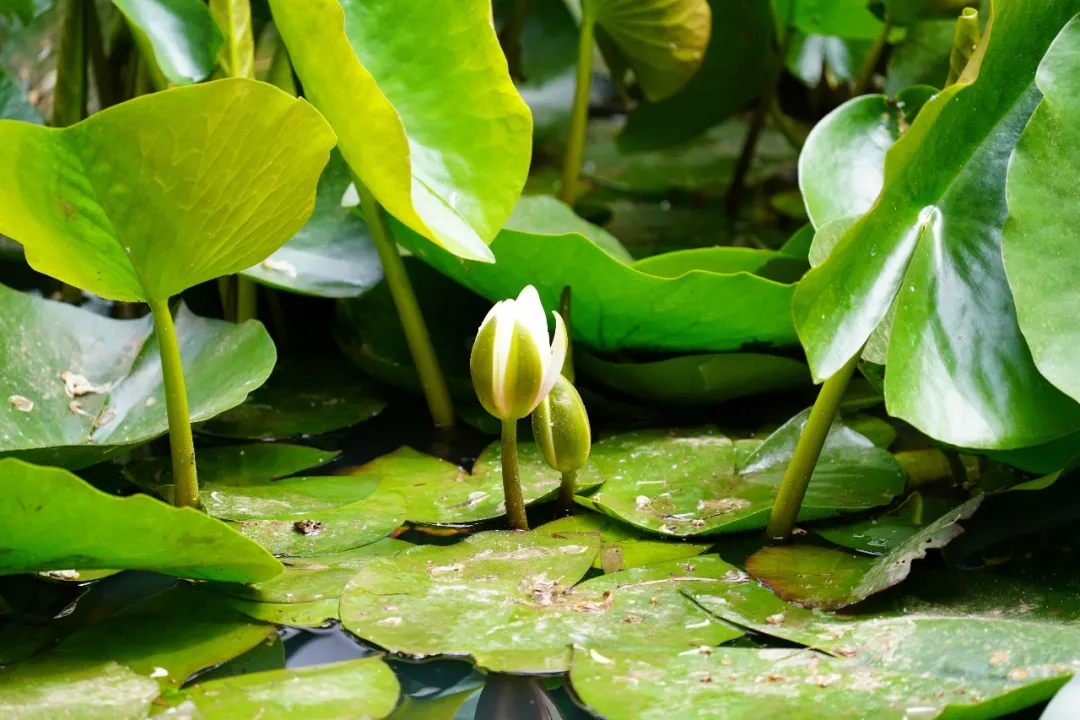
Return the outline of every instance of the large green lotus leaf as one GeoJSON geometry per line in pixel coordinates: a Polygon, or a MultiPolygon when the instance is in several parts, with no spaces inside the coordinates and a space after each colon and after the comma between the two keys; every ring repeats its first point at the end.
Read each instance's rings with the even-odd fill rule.
{"type": "Polygon", "coordinates": [[[789,307],[793,287],[745,273],[719,274],[697,270],[673,279],[655,277],[633,269],[616,259],[578,230],[582,222],[571,209],[551,197],[523,197],[510,220],[491,247],[498,260],[498,268],[460,259],[398,225],[396,234],[401,243],[438,270],[493,301],[513,297],[526,285],[535,285],[546,308],[557,308],[563,287],[571,287],[573,302],[573,331],[575,338],[598,350],[609,351],[630,348],[682,351],[728,351],[749,343],[788,345],[794,340],[789,307]]]}
{"type": "Polygon", "coordinates": [[[887,358],[886,404],[889,411],[930,436],[954,445],[979,448],[1016,448],[1052,440],[1080,427],[1080,406],[1048,383],[1038,372],[1022,336],[1001,259],[1001,229],[1006,219],[1005,176],[1011,152],[1039,97],[1033,83],[1037,62],[1062,26],[1080,9],[1080,0],[1041,4],[1036,12],[1018,0],[998,0],[978,79],[948,87],[924,106],[917,119],[887,154],[884,188],[875,206],[843,234],[828,260],[801,280],[793,305],[796,326],[816,379],[828,378],[861,349],[895,304],[887,358]]]}
{"type": "Polygon", "coordinates": [[[493,261],[488,246],[510,213],[526,180],[531,154],[531,115],[513,85],[492,24],[490,3],[477,0],[435,0],[414,6],[359,0],[313,0],[301,3],[271,0],[273,15],[307,96],[330,121],[338,135],[341,151],[351,168],[388,212],[406,225],[460,256],[486,262],[493,261]]]}
{"type": "Polygon", "coordinates": [[[630,264],[635,269],[657,277],[676,278],[696,270],[724,274],[744,272],[782,283],[796,283],[809,267],[805,258],[796,258],[782,252],[754,248],[732,247],[700,247],[654,255],[630,264]]]}
{"type": "Polygon", "coordinates": [[[204,281],[245,269],[267,257],[301,228],[312,211],[317,180],[335,140],[332,130],[313,107],[267,84],[244,79],[230,79],[151,94],[112,107],[62,131],[1,119],[0,194],[6,199],[0,217],[0,232],[24,244],[29,265],[62,281],[112,300],[162,300],[204,281]]]}
{"type": "Polygon", "coordinates": [[[958,522],[971,516],[984,499],[980,495],[958,506],[912,534],[887,553],[876,558],[830,547],[803,545],[773,546],[762,549],[747,559],[747,571],[783,597],[807,607],[834,609],[854,604],[903,581],[909,575],[912,561],[925,557],[927,550],[943,547],[964,532],[958,522]]]}
{"type": "Polygon", "coordinates": [[[324,475],[325,476],[295,477],[273,481],[260,481],[247,484],[241,482],[201,483],[203,491],[203,504],[208,513],[221,519],[238,521],[262,519],[287,514],[306,514],[323,512],[361,501],[371,495],[377,487],[377,482],[344,476],[324,475]]]}
{"type": "Polygon", "coordinates": [[[266,384],[251,394],[244,403],[199,425],[198,432],[224,437],[267,440],[320,435],[352,426],[378,415],[388,405],[384,395],[373,382],[351,370],[340,357],[308,356],[302,359],[287,359],[278,363],[266,384]]]}
{"type": "Polygon", "coordinates": [[[216,66],[218,53],[223,44],[224,38],[207,5],[199,0],[113,0],[113,4],[123,13],[131,27],[140,52],[151,59],[170,84],[184,85],[199,82],[210,76],[216,66]]]}
{"type": "Polygon", "coordinates": [[[1074,398],[1080,398],[1080,373],[1072,359],[1080,328],[1074,317],[1080,305],[1080,295],[1067,280],[1074,267],[1071,239],[1080,220],[1080,204],[1077,200],[1073,181],[1080,158],[1080,131],[1071,120],[1080,108],[1077,94],[1080,71],[1080,18],[1074,18],[1061,32],[1040,64],[1035,81],[1044,97],[1017,143],[1009,168],[1007,189],[1009,216],[1003,233],[1002,248],[1019,323],[1039,371],[1055,385],[1074,398]]]}
{"type": "Polygon", "coordinates": [[[38,112],[29,102],[22,90],[3,69],[0,69],[0,119],[9,119],[41,124],[42,120],[38,112]]]}
{"type": "Polygon", "coordinates": [[[819,229],[830,221],[861,215],[872,207],[883,186],[886,153],[916,117],[923,104],[937,91],[932,87],[905,88],[893,101],[884,95],[868,95],[854,98],[833,111],[815,126],[805,142],[799,161],[799,181],[807,211],[814,226],[819,229]]]}
{"type": "Polygon", "coordinates": [[[388,556],[412,547],[408,542],[388,538],[352,550],[311,559],[285,559],[285,573],[269,581],[249,585],[223,584],[216,586],[216,590],[228,596],[230,605],[241,612],[265,622],[312,627],[319,627],[327,621],[338,617],[338,599],[351,578],[373,558],[388,556]]]}
{"type": "Polygon", "coordinates": [[[129,569],[150,570],[188,578],[242,582],[258,582],[281,574],[283,567],[264,550],[219,521],[191,508],[176,508],[143,494],[120,498],[99,491],[64,469],[34,466],[16,459],[0,459],[0,515],[6,519],[0,527],[0,575],[76,568],[83,569],[129,569]]]}
{"type": "Polygon", "coordinates": [[[388,717],[398,703],[400,686],[394,673],[379,655],[331,664],[262,672],[199,683],[178,693],[169,695],[163,700],[166,706],[196,713],[199,718],[226,720],[248,717],[272,720],[301,717],[313,720],[360,717],[375,720],[388,717]]]}
{"type": "Polygon", "coordinates": [[[904,39],[894,47],[889,59],[884,92],[891,96],[906,87],[913,85],[928,85],[940,88],[947,80],[949,71],[949,61],[956,25],[956,19],[943,20],[927,20],[919,22],[908,28],[904,39]]]}
{"type": "Polygon", "coordinates": [[[15,679],[12,671],[7,672],[8,683],[0,673],[0,712],[9,717],[25,718],[29,720],[51,720],[58,717],[76,717],[88,720],[127,720],[147,717],[151,704],[161,692],[157,682],[113,661],[107,660],[95,665],[59,670],[52,677],[44,671],[37,677],[24,676],[15,679]]]}
{"type": "MultiPolygon", "coordinates": [[[[42,299],[0,286],[0,403],[0,454],[77,469],[90,465],[163,435],[168,429],[160,356],[152,319],[114,320],[62,303],[42,299]],[[87,388],[74,375],[83,377],[93,388],[87,388]]],[[[197,317],[181,304],[173,316],[184,367],[191,421],[202,421],[237,405],[266,380],[276,361],[276,350],[263,326],[255,321],[239,325],[197,317]]]]}
{"type": "Polygon", "coordinates": [[[367,564],[352,580],[341,599],[341,619],[347,630],[386,649],[419,657],[444,654],[472,656],[478,665],[494,672],[562,672],[569,666],[571,645],[597,641],[620,647],[644,647],[671,652],[724,642],[742,634],[724,623],[709,622],[709,616],[677,591],[681,583],[721,583],[734,568],[713,555],[628,570],[576,584],[591,566],[600,544],[599,536],[587,534],[550,535],[543,533],[485,532],[452,546],[420,546],[367,564]]]}
{"type": "MultiPolygon", "coordinates": [[[[660,195],[679,190],[716,191],[727,187],[731,182],[748,130],[746,122],[733,119],[715,126],[692,141],[669,148],[637,152],[624,150],[617,140],[624,126],[621,120],[597,121],[590,124],[584,159],[583,175],[601,185],[625,192],[660,195]]],[[[783,135],[773,129],[766,129],[761,135],[747,178],[749,183],[754,183],[796,163],[796,153],[783,135]]]]}
{"type": "Polygon", "coordinates": [[[1080,637],[1071,632],[1064,643],[1055,646],[1052,633],[1000,622],[985,628],[913,622],[887,628],[865,640],[878,643],[880,649],[872,660],[834,658],[811,650],[718,648],[709,653],[664,654],[645,651],[610,650],[600,645],[575,650],[570,679],[577,696],[595,713],[610,720],[660,720],[689,717],[711,720],[754,720],[758,718],[825,718],[837,720],[936,718],[943,717],[990,718],[1005,716],[1050,698],[1075,669],[1080,669],[1080,637]],[[1018,660],[995,662],[995,652],[1012,655],[1018,660]]]}
{"type": "Polygon", "coordinates": [[[712,0],[709,4],[711,12],[711,29],[708,36],[709,42],[700,68],[679,91],[662,101],[642,104],[629,113],[626,126],[618,142],[626,150],[640,150],[667,147],[688,141],[747,105],[761,94],[767,79],[773,29],[769,0],[751,0],[747,2],[726,2],[722,0],[712,0]]]}
{"type": "Polygon", "coordinates": [[[308,222],[283,246],[259,264],[240,273],[268,286],[301,294],[333,298],[358,297],[374,287],[383,277],[382,267],[363,219],[340,203],[351,181],[347,164],[339,151],[334,149],[319,181],[314,210],[308,222]]]}
{"type": "Polygon", "coordinates": [[[683,356],[651,362],[613,362],[578,350],[574,356],[575,366],[581,374],[607,387],[643,401],[675,405],[712,405],[743,397],[810,386],[810,377],[806,365],[790,358],[752,353],[729,353],[683,356]]]}
{"type": "Polygon", "coordinates": [[[626,64],[633,70],[638,83],[649,100],[656,101],[671,96],[686,84],[702,64],[710,38],[711,16],[710,6],[706,0],[584,0],[582,6],[584,15],[594,20],[621,53],[626,64]]]}
{"type": "MultiPolygon", "coordinates": [[[[276,479],[321,465],[335,458],[339,453],[299,445],[259,443],[261,444],[235,445],[201,450],[198,455],[201,484],[229,487],[234,486],[264,485],[276,479]]],[[[172,483],[171,459],[167,457],[157,457],[129,462],[124,471],[125,477],[135,484],[148,489],[172,483]]]]}
{"type": "Polygon", "coordinates": [[[587,533],[599,535],[601,542],[601,547],[593,562],[593,567],[608,573],[677,560],[684,560],[700,555],[711,547],[711,543],[700,544],[657,540],[644,533],[608,517],[595,513],[564,517],[537,527],[537,532],[573,537],[574,534],[587,533]]]}
{"type": "MultiPolygon", "coordinates": [[[[738,453],[740,443],[710,429],[687,431],[637,431],[607,438],[594,445],[590,459],[607,481],[588,501],[593,507],[651,533],[677,537],[709,535],[764,527],[781,479],[809,412],[805,411],[783,425],[750,453],[738,453]]],[[[851,429],[837,423],[831,430],[813,475],[799,517],[808,520],[885,505],[903,490],[905,478],[902,468],[891,455],[851,429]]]]}
{"type": "MultiPolygon", "coordinates": [[[[379,491],[403,496],[407,505],[406,517],[410,522],[422,524],[451,524],[470,523],[499,517],[505,514],[502,479],[501,443],[495,442],[483,450],[475,462],[471,473],[453,463],[404,447],[349,471],[351,481],[371,480],[379,482],[379,491]]],[[[561,474],[549,467],[534,443],[521,441],[518,446],[520,479],[524,501],[528,505],[553,499],[558,493],[561,482],[561,474]]],[[[587,492],[599,486],[605,479],[590,462],[578,472],[576,489],[580,492],[587,492]]]]}
{"type": "Polygon", "coordinates": [[[881,33],[885,25],[868,9],[866,0],[773,0],[777,19],[784,23],[790,17],[795,28],[804,33],[839,37],[847,39],[876,39],[881,33]],[[792,17],[792,4],[794,13],[792,17]]]}

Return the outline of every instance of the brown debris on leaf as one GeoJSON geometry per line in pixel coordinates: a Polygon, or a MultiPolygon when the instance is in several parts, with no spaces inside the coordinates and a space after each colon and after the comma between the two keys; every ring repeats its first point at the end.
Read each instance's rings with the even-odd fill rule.
{"type": "Polygon", "coordinates": [[[311,519],[304,519],[293,522],[293,529],[303,535],[312,535],[317,534],[325,530],[326,528],[325,524],[311,519]]]}
{"type": "Polygon", "coordinates": [[[8,397],[8,401],[15,410],[24,413],[28,413],[32,411],[34,407],[34,403],[30,399],[20,395],[12,395],[8,397]]]}
{"type": "Polygon", "coordinates": [[[612,590],[608,590],[603,592],[601,601],[588,601],[579,603],[572,608],[577,612],[588,613],[599,612],[603,612],[614,607],[614,594],[612,590]]]}

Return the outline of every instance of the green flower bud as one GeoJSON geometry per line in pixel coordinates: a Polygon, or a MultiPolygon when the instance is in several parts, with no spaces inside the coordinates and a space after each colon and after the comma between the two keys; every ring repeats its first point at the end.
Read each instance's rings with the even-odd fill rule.
{"type": "Polygon", "coordinates": [[[480,402],[487,411],[501,420],[516,420],[528,416],[550,391],[560,374],[566,353],[568,340],[561,316],[554,312],[556,330],[549,347],[546,317],[536,289],[527,285],[515,300],[509,299],[497,303],[484,319],[472,348],[470,363],[472,380],[480,402]]]}
{"type": "Polygon", "coordinates": [[[588,459],[591,447],[591,429],[584,403],[571,382],[560,375],[550,392],[534,411],[531,418],[534,439],[549,466],[563,473],[574,472],[584,466],[588,459]]]}

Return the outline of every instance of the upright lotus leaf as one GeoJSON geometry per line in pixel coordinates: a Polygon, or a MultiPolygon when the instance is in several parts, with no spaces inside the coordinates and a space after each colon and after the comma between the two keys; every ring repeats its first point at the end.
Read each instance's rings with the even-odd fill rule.
{"type": "Polygon", "coordinates": [[[493,259],[487,246],[505,222],[525,183],[531,155],[531,115],[512,84],[492,23],[490,2],[442,0],[407,6],[366,0],[313,0],[301,3],[271,0],[272,14],[306,94],[338,132],[341,151],[353,172],[388,212],[413,230],[465,258],[487,262],[493,259]]]}
{"type": "Polygon", "coordinates": [[[1080,131],[1071,120],[1080,108],[1077,95],[1080,72],[1080,19],[1074,17],[1059,34],[1039,66],[1035,81],[1044,98],[1018,140],[1009,168],[1007,190],[1009,217],[1003,233],[1002,246],[1008,278],[1016,304],[1018,321],[1039,371],[1055,385],[1074,398],[1080,398],[1080,371],[1073,360],[1080,329],[1075,313],[1080,306],[1080,295],[1068,280],[1078,265],[1071,241],[1080,220],[1080,207],[1073,182],[1080,158],[1080,131]]]}
{"type": "Polygon", "coordinates": [[[340,601],[342,622],[349,631],[386,649],[419,657],[434,655],[470,655],[480,666],[496,672],[535,673],[563,672],[569,665],[571,646],[594,641],[622,647],[649,647],[655,652],[676,652],[727,641],[742,634],[725,623],[716,623],[677,591],[682,584],[720,585],[738,571],[715,556],[668,562],[607,575],[576,584],[592,564],[600,543],[597,535],[486,532],[449,547],[419,546],[367,564],[351,581],[340,601]]]}
{"type": "Polygon", "coordinates": [[[60,131],[12,121],[0,121],[0,144],[5,162],[0,163],[0,194],[6,199],[0,215],[0,232],[24,244],[29,265],[62,281],[110,299],[128,301],[161,301],[201,282],[245,269],[266,257],[300,229],[312,211],[317,180],[335,140],[331,129],[311,106],[268,85],[244,79],[230,79],[146,95],[103,111],[60,131]]]}
{"type": "Polygon", "coordinates": [[[398,703],[400,687],[395,674],[379,655],[331,664],[246,674],[241,676],[202,682],[164,699],[164,705],[173,708],[183,707],[185,712],[196,711],[199,717],[208,720],[231,720],[238,717],[283,718],[301,716],[310,719],[360,717],[378,720],[389,717],[398,703]]]}
{"type": "Polygon", "coordinates": [[[773,0],[777,19],[783,22],[791,16],[794,28],[804,33],[838,37],[848,39],[872,40],[880,35],[885,25],[868,9],[866,0],[773,0]]]}
{"type": "MultiPolygon", "coordinates": [[[[805,411],[774,432],[764,441],[734,441],[714,430],[678,431],[640,431],[607,437],[594,445],[590,459],[607,480],[599,491],[579,501],[649,532],[678,538],[763,528],[782,476],[809,412],[805,411]]],[[[854,431],[838,423],[831,430],[810,483],[800,518],[806,520],[885,505],[904,489],[904,472],[894,458],[854,431]]]]}
{"type": "Polygon", "coordinates": [[[828,547],[802,545],[772,546],[759,551],[746,560],[747,570],[782,597],[797,602],[802,606],[835,609],[854,604],[903,581],[909,574],[912,561],[925,557],[927,550],[943,547],[964,532],[958,523],[974,513],[984,498],[980,495],[958,506],[908,537],[886,554],[877,558],[828,547]]]}
{"type": "Polygon", "coordinates": [[[687,83],[703,62],[710,35],[711,21],[710,5],[705,0],[582,0],[584,22],[595,22],[620,52],[623,60],[634,72],[638,83],[650,101],[661,100],[675,93],[687,83]]]}
{"type": "Polygon", "coordinates": [[[628,115],[626,127],[617,142],[627,150],[653,149],[675,145],[689,140],[746,106],[760,94],[765,85],[774,34],[769,0],[753,0],[735,3],[713,0],[709,5],[711,20],[708,43],[701,66],[683,87],[662,101],[643,104],[633,109],[628,115]]]}
{"type": "Polygon", "coordinates": [[[929,85],[941,88],[948,77],[950,69],[950,52],[956,26],[956,18],[944,20],[927,20],[919,22],[907,29],[904,39],[894,46],[889,58],[885,82],[885,91],[889,96],[911,85],[929,85]]]}
{"type": "Polygon", "coordinates": [[[350,184],[349,170],[340,152],[334,149],[319,181],[314,210],[309,220],[291,240],[265,260],[240,273],[264,285],[301,294],[334,298],[357,297],[372,289],[383,278],[383,271],[364,220],[351,210],[342,206],[342,198],[350,184]]]}
{"type": "Polygon", "coordinates": [[[785,346],[794,340],[790,316],[791,285],[774,282],[746,272],[723,274],[695,270],[676,278],[661,278],[633,269],[611,255],[582,231],[590,228],[566,206],[550,196],[523,197],[506,227],[491,246],[498,261],[498,268],[459,259],[398,224],[394,232],[399,241],[426,262],[458,282],[493,301],[515,296],[525,285],[535,285],[545,307],[557,307],[563,287],[571,287],[573,294],[573,331],[575,338],[598,350],[609,351],[631,348],[680,351],[685,350],[729,351],[754,342],[785,346]]]}
{"type": "Polygon", "coordinates": [[[123,13],[129,23],[138,46],[144,57],[150,58],[168,83],[183,85],[199,82],[207,78],[215,68],[219,50],[222,46],[224,38],[206,3],[199,0],[113,0],[113,4],[123,13]]]}
{"type": "Polygon", "coordinates": [[[998,0],[977,80],[949,87],[926,104],[913,124],[887,154],[884,189],[874,207],[840,237],[827,262],[808,273],[795,292],[793,310],[796,326],[816,379],[830,378],[857,353],[896,303],[887,355],[885,392],[888,411],[935,438],[961,447],[1016,448],[1052,440],[1080,427],[1080,407],[1041,377],[1021,334],[1001,259],[1001,229],[1006,219],[1005,176],[1011,152],[1039,97],[1033,82],[1037,62],[1062,26],[1080,9],[1080,1],[1070,0],[1032,8],[1016,0],[998,0]]]}
{"type": "MultiPolygon", "coordinates": [[[[67,304],[46,300],[0,286],[0,409],[0,455],[15,455],[31,461],[79,469],[139,446],[165,433],[168,427],[160,354],[152,319],[114,320],[67,304]]],[[[186,373],[191,420],[205,420],[244,401],[248,393],[263,383],[273,367],[277,354],[265,329],[255,321],[239,325],[194,316],[183,304],[175,312],[174,324],[186,373]]]]}
{"type": "Polygon", "coordinates": [[[806,140],[799,161],[799,180],[807,212],[814,227],[818,229],[832,221],[861,215],[872,207],[883,186],[886,153],[913,121],[922,107],[937,91],[932,87],[920,86],[904,89],[892,100],[883,95],[867,95],[854,98],[833,111],[816,125],[806,140]]]}
{"type": "Polygon", "coordinates": [[[223,523],[193,509],[173,507],[143,494],[121,498],[103,493],[65,470],[31,465],[15,459],[0,460],[0,516],[6,519],[0,526],[0,575],[67,569],[125,569],[150,570],[186,578],[240,582],[259,582],[281,574],[283,567],[270,554],[223,523]]]}

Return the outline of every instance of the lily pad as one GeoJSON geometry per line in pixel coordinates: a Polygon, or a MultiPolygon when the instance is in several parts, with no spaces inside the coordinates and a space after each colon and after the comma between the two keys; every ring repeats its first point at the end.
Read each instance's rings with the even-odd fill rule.
{"type": "Polygon", "coordinates": [[[973,514],[984,498],[980,495],[960,505],[910,536],[885,555],[876,558],[828,547],[798,545],[766,547],[747,559],[747,571],[781,596],[807,607],[834,609],[854,604],[903,581],[909,575],[912,561],[926,557],[926,551],[943,547],[964,531],[957,523],[973,514]]]}
{"type": "Polygon", "coordinates": [[[596,535],[555,536],[542,533],[485,532],[447,547],[421,546],[367,564],[350,583],[342,597],[341,616],[346,629],[391,651],[422,657],[433,655],[469,655],[490,672],[557,673],[569,667],[571,645],[599,641],[623,647],[650,647],[653,652],[686,650],[729,640],[741,635],[725,624],[716,623],[676,591],[681,583],[721,583],[730,566],[714,557],[664,563],[607,575],[573,586],[589,569],[601,543],[596,535]]]}
{"type": "Polygon", "coordinates": [[[338,663],[256,673],[199,683],[178,693],[168,695],[164,700],[165,705],[189,713],[193,711],[201,718],[227,720],[242,717],[257,717],[267,720],[301,717],[310,719],[360,717],[376,720],[388,717],[398,703],[400,686],[393,672],[380,655],[338,663]]]}
{"type": "Polygon", "coordinates": [[[690,355],[649,362],[613,362],[583,351],[576,351],[574,356],[575,366],[581,374],[602,385],[641,400],[672,405],[713,405],[748,396],[810,386],[809,370],[804,363],[789,358],[755,353],[734,353],[690,355]]]}
{"type": "MultiPolygon", "coordinates": [[[[162,436],[168,429],[161,365],[152,319],[114,320],[66,304],[42,299],[0,286],[0,365],[5,369],[0,381],[0,454],[76,469],[91,465],[162,436]]],[[[191,420],[204,420],[237,405],[271,373],[276,357],[275,348],[264,328],[256,321],[238,325],[194,316],[184,305],[177,307],[174,320],[187,383],[191,420]]]]}
{"type": "MultiPolygon", "coordinates": [[[[607,480],[600,490],[581,502],[651,533],[677,537],[702,536],[764,527],[782,476],[809,412],[804,410],[758,445],[757,441],[735,441],[714,430],[632,432],[607,438],[594,445],[590,459],[607,480]],[[739,445],[748,445],[755,449],[740,456],[739,445]]],[[[904,471],[892,456],[846,426],[835,424],[829,433],[803,503],[799,519],[808,520],[885,505],[904,489],[904,471]]]]}
{"type": "MultiPolygon", "coordinates": [[[[254,485],[264,485],[270,481],[321,465],[335,458],[339,453],[299,445],[267,444],[238,445],[204,449],[198,453],[200,480],[206,484],[227,487],[254,485]]],[[[151,488],[172,483],[172,467],[168,456],[130,462],[124,469],[125,476],[140,487],[151,488]]]]}
{"type": "MultiPolygon", "coordinates": [[[[123,13],[129,23],[141,54],[152,59],[168,83],[179,85],[195,83],[207,79],[216,67],[218,53],[224,42],[224,37],[206,4],[197,0],[113,0],[113,4],[123,13]]],[[[158,89],[164,89],[165,83],[158,89]]]]}
{"type": "Polygon", "coordinates": [[[241,273],[264,285],[300,294],[331,298],[358,297],[374,287],[383,277],[383,271],[364,220],[341,203],[343,195],[351,183],[348,166],[339,151],[334,149],[319,181],[313,213],[307,223],[282,247],[265,260],[241,273]]]}
{"type": "Polygon", "coordinates": [[[947,506],[943,507],[944,501],[937,498],[924,498],[918,491],[908,496],[902,504],[894,510],[875,517],[858,519],[853,521],[837,522],[811,528],[817,534],[834,544],[872,555],[883,554],[897,548],[923,527],[936,519],[951,508],[947,506]]]}
{"type": "Polygon", "coordinates": [[[186,578],[243,582],[256,582],[278,576],[284,568],[264,550],[221,522],[191,508],[176,508],[143,494],[120,498],[101,492],[65,470],[31,465],[15,459],[0,460],[0,506],[0,516],[6,518],[0,529],[0,547],[6,548],[0,559],[0,574],[35,572],[72,568],[87,569],[133,569],[150,570],[186,578]]]}
{"type": "Polygon", "coordinates": [[[426,262],[458,282],[493,301],[515,296],[527,284],[535,285],[546,308],[557,308],[563,287],[571,286],[573,301],[573,331],[575,338],[600,351],[613,351],[629,348],[681,351],[729,351],[748,344],[789,345],[794,341],[789,305],[793,287],[744,272],[725,274],[694,271],[673,279],[655,277],[626,266],[580,232],[582,221],[567,207],[551,197],[523,197],[506,227],[492,245],[498,267],[463,261],[397,224],[395,232],[400,242],[426,262]]]}
{"type": "Polygon", "coordinates": [[[349,0],[310,0],[303,3],[271,0],[273,16],[307,96],[329,120],[338,135],[341,151],[352,170],[388,212],[413,230],[466,258],[487,262],[493,259],[487,247],[509,214],[526,180],[531,152],[531,114],[513,86],[492,22],[490,2],[462,5],[455,0],[439,0],[408,8],[397,4],[374,4],[349,0]],[[468,58],[467,63],[446,60],[468,58]]]}
{"type": "Polygon", "coordinates": [[[1001,230],[1008,214],[1004,181],[1011,153],[1040,96],[1033,82],[1038,62],[1063,25],[1080,9],[1080,3],[1066,2],[1030,12],[1013,3],[996,4],[992,32],[976,81],[950,86],[925,105],[913,124],[888,151],[884,187],[874,207],[844,233],[825,263],[810,271],[800,283],[793,302],[794,319],[815,378],[829,378],[865,345],[874,330],[887,321],[895,304],[887,351],[886,405],[890,413],[936,439],[961,447],[1009,449],[1047,442],[1080,428],[1080,407],[1040,376],[1020,329],[1001,257],[1001,230]]]}
{"type": "Polygon", "coordinates": [[[601,547],[593,562],[593,567],[608,573],[677,560],[685,560],[702,554],[711,547],[711,543],[700,544],[657,540],[644,533],[610,518],[594,513],[561,518],[538,527],[536,531],[570,538],[579,533],[598,534],[601,540],[601,547]]]}
{"type": "Polygon", "coordinates": [[[358,571],[374,558],[389,556],[413,546],[409,543],[391,537],[351,550],[310,559],[288,559],[284,561],[285,573],[269,581],[250,585],[220,584],[214,589],[228,596],[229,605],[241,612],[261,621],[294,626],[321,627],[328,620],[337,619],[339,598],[347,584],[358,571]]]}
{"type": "Polygon", "coordinates": [[[197,426],[199,432],[223,437],[268,440],[320,435],[352,426],[378,415],[388,404],[382,393],[372,381],[350,370],[339,357],[329,358],[320,356],[279,362],[266,384],[251,394],[244,403],[197,426]]]}
{"type": "Polygon", "coordinates": [[[1071,171],[1080,161],[1080,132],[1068,119],[1077,112],[1077,78],[1080,71],[1080,18],[1073,18],[1054,41],[1038,69],[1035,82],[1044,97],[1020,137],[1010,163],[1007,188],[1009,216],[1003,232],[1002,249],[1017,310],[1017,318],[1038,369],[1053,384],[1075,398],[1080,398],[1080,375],[1071,360],[1080,329],[1074,317],[1080,301],[1073,287],[1062,281],[1071,274],[1075,265],[1066,240],[1073,236],[1080,213],[1080,205],[1071,186],[1071,171]]]}

